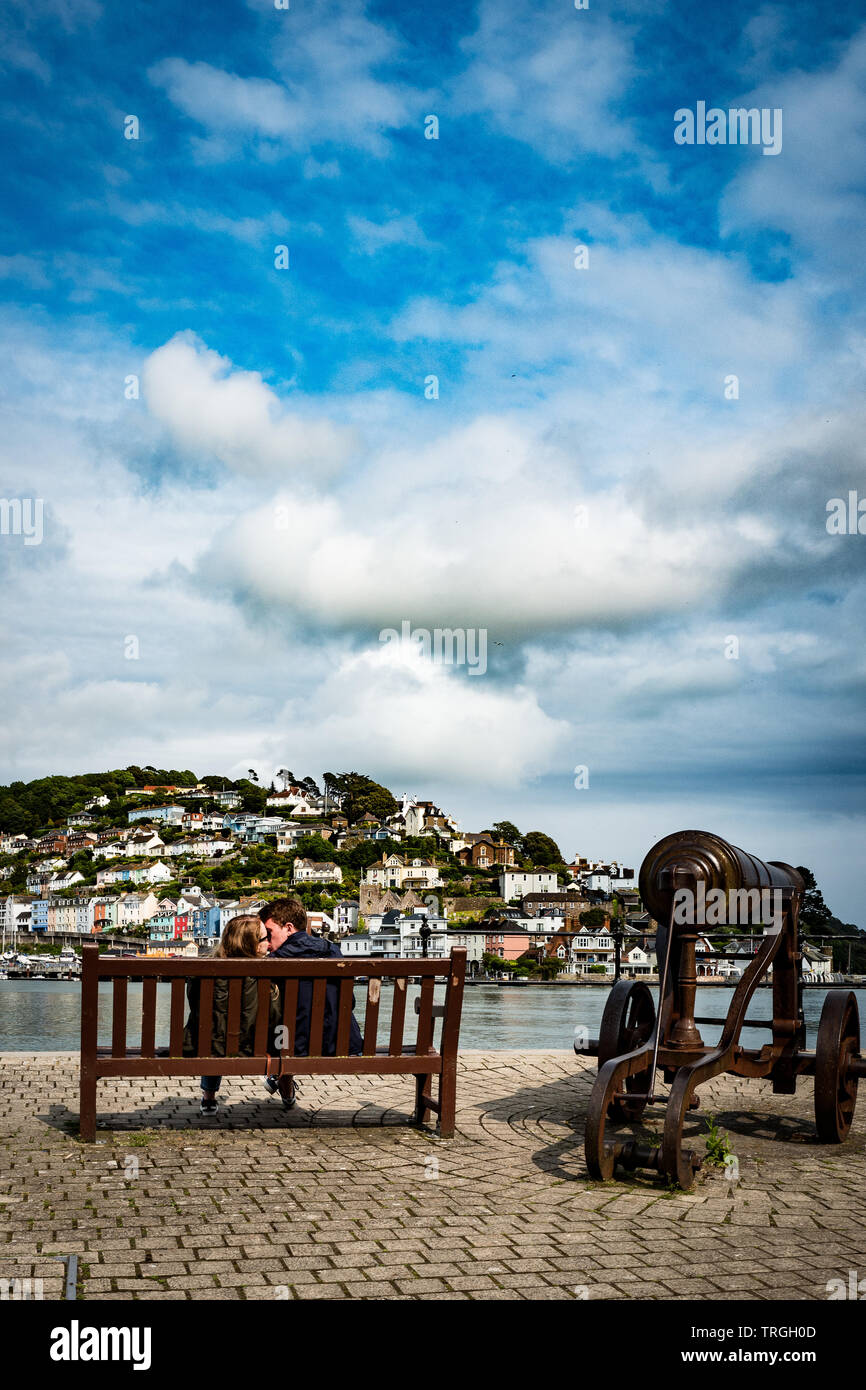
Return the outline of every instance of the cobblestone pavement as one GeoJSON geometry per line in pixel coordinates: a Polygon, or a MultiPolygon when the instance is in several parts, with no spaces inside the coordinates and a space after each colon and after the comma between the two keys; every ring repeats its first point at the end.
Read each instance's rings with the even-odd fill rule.
{"type": "Polygon", "coordinates": [[[700,1175],[694,1194],[669,1193],[657,1176],[594,1185],[587,1177],[582,1154],[583,1119],[595,1064],[565,1052],[463,1053],[458,1084],[458,1135],[449,1142],[407,1125],[414,1087],[408,1078],[302,1078],[298,1108],[286,1113],[255,1078],[224,1080],[218,1119],[199,1117],[197,1089],[182,1079],[98,1082],[99,1143],[83,1146],[77,1139],[77,1054],[0,1054],[0,1279],[42,1279],[44,1298],[63,1298],[64,1266],[55,1256],[79,1255],[79,1297],[86,1299],[668,1299],[826,1299],[828,1279],[866,1276],[866,1120],[862,1106],[852,1137],[841,1149],[815,1142],[810,1081],[801,1082],[797,1097],[775,1096],[764,1082],[720,1078],[702,1090],[703,1108],[688,1119],[688,1132],[702,1136],[708,1110],[729,1134],[740,1172],[735,1185],[717,1168],[700,1175]]]}

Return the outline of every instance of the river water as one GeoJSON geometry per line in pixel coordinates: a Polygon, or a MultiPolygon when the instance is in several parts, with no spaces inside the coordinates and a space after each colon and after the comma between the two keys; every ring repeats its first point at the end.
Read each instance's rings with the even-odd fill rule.
{"type": "MultiPolygon", "coordinates": [[[[596,1038],[608,991],[604,987],[563,985],[510,987],[483,984],[466,987],[460,1035],[461,1048],[486,1051],[571,1049],[578,1027],[596,1038]]],[[[77,1051],[79,1047],[80,1012],[80,984],[74,981],[0,981],[0,1051],[77,1051]]],[[[699,987],[696,1013],[724,1018],[732,993],[730,987],[699,987]]],[[[825,990],[809,987],[803,991],[808,1046],[813,1048],[825,990]]],[[[141,984],[128,985],[128,1046],[135,1047],[140,1043],[141,1007],[141,984]]],[[[168,1045],[169,986],[159,985],[157,999],[157,1045],[168,1045]]],[[[99,1042],[111,1042],[111,985],[100,986],[99,1042]]],[[[754,1018],[772,1018],[772,990],[759,987],[748,1012],[754,1018]]],[[[382,993],[378,1036],[380,1043],[386,1041],[392,994],[387,987],[382,993]]],[[[404,1037],[411,1043],[416,1022],[413,1001],[420,989],[410,985],[404,1037]]],[[[770,1039],[766,1030],[744,1030],[741,1037],[744,1046],[759,1047],[770,1039]]],[[[355,989],[356,1013],[363,1029],[365,988],[355,989]]],[[[707,1045],[718,1041],[721,1029],[702,1025],[700,1030],[707,1045]]],[[[854,990],[862,1016],[866,1013],[866,988],[854,990]]],[[[437,1002],[444,998],[444,984],[436,988],[437,1002]]]]}

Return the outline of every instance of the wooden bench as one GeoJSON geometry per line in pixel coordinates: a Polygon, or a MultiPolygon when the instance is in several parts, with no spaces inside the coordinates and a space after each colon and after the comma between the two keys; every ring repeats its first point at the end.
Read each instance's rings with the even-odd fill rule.
{"type": "Polygon", "coordinates": [[[132,959],[100,957],[96,943],[88,943],[82,950],[80,1093],[80,1136],[87,1143],[96,1140],[96,1082],[103,1077],[238,1075],[406,1074],[416,1077],[414,1123],[423,1124],[428,1111],[437,1114],[440,1137],[454,1137],[457,1054],[466,962],[466,948],[453,948],[450,958],[376,961],[347,958],[299,959],[132,959]],[[245,976],[258,979],[258,1004],[252,1056],[239,1055],[242,983],[245,976]],[[215,978],[229,979],[226,1056],[211,1055],[212,1004],[215,978]],[[299,984],[303,979],[313,982],[308,1056],[294,1056],[294,1038],[299,984]],[[185,986],[190,979],[201,980],[197,1056],[183,1057],[183,1033],[188,1010],[185,986]],[[284,1049],[276,1056],[268,1056],[269,986],[274,980],[283,987],[284,1049]],[[360,979],[367,979],[362,1055],[348,1056],[353,987],[360,979]],[[336,1056],[321,1054],[327,981],[338,981],[336,1056]],[[170,981],[169,1047],[156,1047],[157,984],[170,981]],[[112,981],[110,1046],[98,1045],[99,982],[112,981]],[[420,995],[416,1000],[417,1028],[413,1044],[403,1044],[409,978],[421,978],[420,995]],[[383,980],[393,981],[392,1011],[387,1046],[378,1042],[379,1012],[383,980]],[[137,1017],[129,1018],[128,987],[130,979],[142,980],[140,1031],[137,1017]],[[447,981],[444,1005],[434,1005],[434,987],[438,978],[447,981]],[[440,1051],[433,1047],[435,1018],[442,1017],[440,1051]],[[129,1024],[139,1045],[127,1045],[129,1024]],[[433,1099],[433,1077],[438,1076],[438,1099],[433,1099]]]}

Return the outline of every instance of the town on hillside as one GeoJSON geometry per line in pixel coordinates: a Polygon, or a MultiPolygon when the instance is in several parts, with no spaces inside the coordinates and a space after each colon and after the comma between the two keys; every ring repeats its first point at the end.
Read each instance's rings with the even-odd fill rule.
{"type": "MultiPolygon", "coordinates": [[[[615,970],[637,978],[655,974],[655,921],[643,910],[632,867],[576,855],[568,863],[554,840],[541,831],[522,832],[507,819],[476,831],[463,830],[452,814],[428,800],[393,793],[362,773],[325,774],[320,783],[285,769],[265,788],[254,770],[239,780],[137,766],[109,773],[14,782],[0,790],[0,947],[4,959],[49,943],[53,949],[96,938],[107,948],[156,956],[197,956],[214,948],[228,919],[257,909],[276,896],[296,895],[306,907],[310,930],[338,941],[345,956],[390,959],[448,955],[453,946],[466,947],[470,975],[546,979],[609,977],[615,970]]],[[[698,943],[698,975],[736,979],[755,950],[751,936],[742,935],[728,961],[700,963],[711,942],[698,943]]],[[[815,982],[834,978],[833,951],[807,942],[804,979],[815,982]]],[[[820,921],[831,918],[822,900],[820,921]]]]}

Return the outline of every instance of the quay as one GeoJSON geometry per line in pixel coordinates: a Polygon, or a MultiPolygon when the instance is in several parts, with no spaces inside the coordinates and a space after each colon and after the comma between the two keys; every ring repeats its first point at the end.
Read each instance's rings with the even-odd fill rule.
{"type": "Polygon", "coordinates": [[[412,1101],[404,1078],[305,1076],[296,1109],[288,1112],[267,1098],[259,1078],[226,1078],[216,1119],[199,1116],[197,1089],[177,1078],[101,1080],[97,1144],[78,1142],[78,1053],[0,1053],[0,1277],[42,1280],[45,1299],[64,1298],[63,1256],[76,1255],[79,1300],[600,1300],[827,1300],[829,1282],[866,1274],[866,1116],[861,1105],[848,1141],[840,1146],[816,1142],[810,1083],[793,1096],[774,1095],[768,1082],[720,1075],[703,1089],[704,1105],[686,1120],[690,1143],[703,1145],[708,1114],[727,1135],[737,1163],[736,1180],[709,1166],[689,1195],[669,1191],[656,1174],[604,1183],[589,1181],[583,1158],[583,1124],[596,1064],[567,1052],[461,1052],[456,1137],[446,1142],[405,1125],[412,1101]]]}

